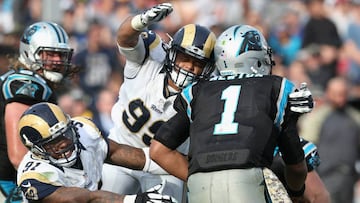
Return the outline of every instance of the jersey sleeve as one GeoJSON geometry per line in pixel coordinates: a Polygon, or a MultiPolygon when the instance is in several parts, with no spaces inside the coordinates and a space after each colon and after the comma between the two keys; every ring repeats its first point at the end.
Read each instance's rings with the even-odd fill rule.
{"type": "Polygon", "coordinates": [[[35,200],[40,200],[50,195],[54,192],[59,188],[62,186],[56,186],[49,183],[39,181],[38,179],[26,179],[20,183],[20,188],[24,195],[27,200],[32,200],[37,201],[35,200]]]}
{"type": "Polygon", "coordinates": [[[278,140],[278,145],[283,159],[286,164],[295,164],[301,162],[304,158],[304,152],[300,143],[300,139],[298,133],[297,125],[298,115],[291,112],[289,106],[287,106],[288,98],[289,94],[293,92],[295,88],[294,84],[285,78],[282,78],[281,81],[278,92],[279,92],[277,103],[278,110],[275,121],[275,125],[278,127],[280,132],[278,140]]]}
{"type": "Polygon", "coordinates": [[[17,185],[22,191],[26,199],[31,200],[40,200],[50,195],[57,189],[65,185],[65,184],[62,180],[63,177],[61,173],[61,169],[58,168],[43,160],[38,159],[33,157],[30,151],[24,157],[20,164],[18,168],[17,181],[17,185]]]}
{"type": "Polygon", "coordinates": [[[17,72],[13,71],[8,72],[8,75],[4,75],[1,88],[2,93],[5,101],[5,103],[17,102],[25,104],[30,105],[43,101],[47,101],[49,102],[56,103],[56,99],[51,88],[47,84],[45,80],[38,75],[28,70],[21,70],[17,72]]]}
{"type": "Polygon", "coordinates": [[[109,146],[108,141],[106,137],[102,135],[100,131],[92,120],[85,117],[74,117],[72,119],[75,125],[78,129],[78,131],[80,135],[80,141],[83,146],[93,148],[98,152],[97,156],[98,155],[100,160],[105,160],[109,152],[109,146]]]}
{"type": "Polygon", "coordinates": [[[159,130],[155,133],[154,139],[160,142],[169,148],[174,150],[184,142],[189,136],[189,132],[190,122],[188,117],[185,111],[178,108],[178,112],[171,118],[161,126],[159,130]]]}
{"type": "Polygon", "coordinates": [[[151,57],[152,59],[156,61],[161,62],[165,59],[165,52],[163,47],[163,43],[159,35],[158,35],[154,32],[150,30],[141,33],[139,36],[137,45],[134,47],[129,48],[125,48],[118,45],[120,53],[124,55],[128,61],[130,61],[140,65],[143,64],[147,57],[151,57]]]}
{"type": "Polygon", "coordinates": [[[321,163],[320,158],[316,145],[313,143],[301,138],[301,144],[304,151],[308,172],[310,172],[317,168],[320,164],[321,163]]]}

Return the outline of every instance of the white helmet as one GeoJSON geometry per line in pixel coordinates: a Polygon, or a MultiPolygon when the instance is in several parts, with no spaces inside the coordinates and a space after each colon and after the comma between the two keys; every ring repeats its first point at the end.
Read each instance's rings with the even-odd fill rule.
{"type": "Polygon", "coordinates": [[[272,66],[275,64],[271,57],[272,52],[265,39],[261,32],[255,28],[251,26],[247,25],[236,25],[229,28],[222,33],[218,38],[214,49],[216,64],[216,66],[221,76],[222,75],[234,75],[242,73],[253,74],[257,74],[270,75],[272,66]]]}
{"type": "Polygon", "coordinates": [[[69,73],[69,70],[71,66],[71,59],[73,50],[69,45],[68,40],[68,36],[62,27],[55,23],[49,22],[39,22],[31,25],[25,30],[22,36],[20,42],[19,55],[19,61],[23,64],[29,69],[36,71],[36,70],[43,69],[43,76],[49,81],[57,83],[61,81],[65,75],[69,73]],[[59,54],[61,59],[60,61],[42,60],[40,56],[40,51],[48,51],[55,52],[59,54]],[[49,69],[45,69],[44,64],[52,67],[49,69]]]}

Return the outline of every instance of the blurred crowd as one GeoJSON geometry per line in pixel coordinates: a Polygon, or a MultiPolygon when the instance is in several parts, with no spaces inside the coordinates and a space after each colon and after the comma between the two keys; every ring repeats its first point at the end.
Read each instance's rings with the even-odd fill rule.
{"type": "MultiPolygon", "coordinates": [[[[80,70],[78,75],[60,95],[59,104],[72,116],[85,115],[94,119],[105,135],[112,124],[110,117],[111,108],[117,98],[119,88],[122,83],[124,60],[117,50],[115,35],[118,27],[124,19],[130,15],[138,13],[156,4],[163,2],[171,2],[175,10],[169,17],[157,24],[150,27],[167,41],[182,26],[189,23],[197,23],[208,27],[218,34],[231,25],[238,24],[249,24],[261,30],[272,47],[276,65],[273,69],[273,74],[285,76],[298,85],[306,81],[317,103],[313,112],[301,118],[299,127],[302,136],[318,145],[322,164],[319,168],[319,173],[332,196],[350,195],[360,193],[360,189],[352,191],[357,181],[359,172],[355,166],[359,158],[360,144],[360,15],[360,0],[207,0],[63,0],[59,1],[43,0],[0,0],[0,75],[7,70],[11,60],[17,57],[20,36],[26,26],[38,21],[47,20],[56,22],[62,25],[69,35],[74,52],[73,62],[80,70]]],[[[360,202],[355,198],[353,202],[360,202]]]]}

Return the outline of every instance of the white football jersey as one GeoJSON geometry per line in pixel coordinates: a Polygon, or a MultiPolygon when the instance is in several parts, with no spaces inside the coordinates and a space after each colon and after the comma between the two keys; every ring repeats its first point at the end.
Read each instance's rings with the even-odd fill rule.
{"type": "Polygon", "coordinates": [[[93,191],[98,189],[98,184],[101,178],[102,166],[107,155],[108,151],[108,146],[107,142],[103,137],[93,122],[83,117],[77,117],[72,119],[78,129],[81,152],[80,153],[80,159],[82,164],[82,168],[69,168],[57,166],[52,164],[47,160],[40,159],[29,152],[25,155],[18,168],[17,183],[20,187],[26,199],[33,200],[39,200],[49,195],[60,187],[75,187],[86,188],[93,191]]]}
{"type": "Polygon", "coordinates": [[[142,35],[142,41],[139,37],[139,42],[135,48],[130,49],[120,48],[120,52],[125,55],[127,59],[124,72],[124,81],[120,89],[118,101],[114,106],[112,110],[112,118],[114,122],[115,128],[110,131],[109,138],[119,143],[122,143],[137,147],[144,147],[149,146],[151,140],[154,136],[155,132],[159,129],[160,125],[173,116],[176,112],[173,107],[173,103],[176,97],[175,95],[165,98],[166,73],[162,69],[166,54],[159,36],[150,31],[142,35]]]}

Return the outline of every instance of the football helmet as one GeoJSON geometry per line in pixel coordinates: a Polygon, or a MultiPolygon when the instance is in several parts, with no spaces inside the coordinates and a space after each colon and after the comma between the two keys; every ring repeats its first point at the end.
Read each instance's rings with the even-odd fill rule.
{"type": "Polygon", "coordinates": [[[57,83],[61,81],[65,75],[69,73],[71,66],[71,61],[73,50],[69,45],[68,40],[68,36],[62,27],[55,23],[49,22],[38,22],[29,26],[24,32],[22,36],[20,41],[19,54],[19,61],[26,66],[26,68],[36,71],[43,68],[43,76],[48,80],[52,82],[57,83]],[[40,54],[45,51],[58,56],[61,60],[54,60],[42,58],[40,54]]]}
{"type": "Polygon", "coordinates": [[[188,24],[179,29],[169,43],[167,49],[167,53],[165,63],[165,67],[169,77],[179,88],[183,88],[190,84],[196,79],[200,77],[209,77],[214,68],[214,54],[213,50],[215,45],[216,39],[215,34],[208,29],[202,26],[194,24],[188,24]],[[196,59],[204,65],[203,71],[201,75],[197,76],[192,73],[187,71],[176,65],[175,63],[177,55],[180,52],[190,57],[194,57],[196,59]]]}
{"type": "Polygon", "coordinates": [[[247,25],[236,25],[229,28],[222,33],[218,38],[214,49],[216,65],[220,75],[234,75],[242,73],[253,74],[258,74],[267,75],[271,74],[272,66],[276,64],[272,59],[272,50],[268,45],[263,35],[255,28],[251,26],[247,25]]]}
{"type": "Polygon", "coordinates": [[[33,154],[42,159],[48,160],[53,164],[64,167],[69,167],[73,165],[80,153],[80,149],[78,139],[79,136],[75,127],[71,121],[69,116],[64,113],[57,105],[45,102],[41,102],[32,106],[24,112],[19,121],[19,131],[22,142],[33,154]],[[48,149],[47,145],[51,144],[52,145],[64,139],[69,143],[66,147],[63,146],[58,149],[48,149]],[[53,158],[53,154],[60,158],[53,158]]]}

